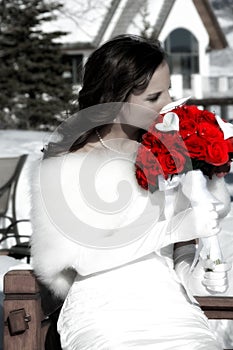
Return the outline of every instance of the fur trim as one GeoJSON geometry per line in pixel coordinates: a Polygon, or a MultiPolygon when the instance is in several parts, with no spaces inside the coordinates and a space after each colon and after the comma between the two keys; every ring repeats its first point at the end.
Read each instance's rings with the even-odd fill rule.
{"type": "MultiPolygon", "coordinates": [[[[33,232],[31,239],[32,265],[38,278],[57,296],[61,298],[65,298],[75,278],[78,270],[82,275],[84,270],[89,273],[95,272],[95,268],[104,269],[112,266],[101,265],[101,260],[106,261],[100,252],[97,254],[100,260],[94,259],[95,255],[91,248],[84,247],[62,234],[53,222],[46,210],[42,196],[39,174],[40,161],[36,160],[32,167],[31,176],[31,220],[33,232]]],[[[85,202],[80,199],[74,190],[75,182],[71,174],[77,175],[77,168],[73,168],[72,157],[65,171],[65,180],[67,193],[67,197],[78,213],[89,221],[91,216],[92,225],[103,224],[105,228],[113,226],[117,229],[123,220],[122,215],[110,216],[99,216],[98,212],[90,216],[89,211],[86,211],[85,202]]],[[[128,166],[123,162],[120,165],[115,163],[116,170],[110,166],[105,172],[105,177],[101,177],[99,187],[104,195],[106,200],[112,201],[112,191],[109,191],[109,187],[114,188],[115,184],[119,182],[118,176],[120,171],[127,173],[128,166]],[[109,185],[106,181],[110,181],[109,185]]],[[[230,211],[230,197],[223,178],[221,179],[215,177],[211,180],[207,181],[209,189],[214,196],[224,203],[224,207],[220,214],[222,218],[230,211]]],[[[55,170],[59,158],[51,158],[43,162],[45,174],[43,186],[43,190],[50,191],[53,186],[55,176],[59,176],[55,170]]],[[[182,208],[187,209],[190,205],[188,199],[179,191],[176,203],[176,211],[180,212],[182,208]]],[[[140,208],[141,204],[135,200],[132,207],[128,208],[124,215],[124,220],[129,220],[134,219],[135,212],[140,208]]],[[[130,183],[133,183],[138,188],[133,171],[129,176],[130,183]]],[[[52,189],[54,205],[60,205],[56,200],[56,193],[52,189]]],[[[158,192],[155,195],[158,202],[162,201],[162,194],[158,192]]],[[[122,253],[116,251],[119,260],[122,253]]],[[[106,260],[112,265],[111,259],[106,260]]],[[[90,164],[94,165],[92,159],[90,164]]],[[[116,258],[116,265],[119,263],[116,258]]]]}
{"type": "MultiPolygon", "coordinates": [[[[31,172],[31,213],[32,232],[31,243],[32,265],[39,280],[43,283],[57,296],[61,298],[65,298],[73,282],[76,275],[76,271],[72,267],[79,257],[79,246],[64,236],[55,226],[50,219],[47,213],[44,205],[40,188],[39,171],[40,162],[36,161],[31,172]]],[[[48,162],[48,177],[49,175],[50,166],[53,166],[53,162],[48,162]]]]}

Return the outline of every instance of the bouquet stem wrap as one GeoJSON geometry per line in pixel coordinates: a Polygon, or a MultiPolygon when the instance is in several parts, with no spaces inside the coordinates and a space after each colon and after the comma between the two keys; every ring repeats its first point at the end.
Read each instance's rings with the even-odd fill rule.
{"type": "MultiPolygon", "coordinates": [[[[185,195],[190,201],[193,208],[200,206],[201,207],[205,206],[209,207],[213,206],[217,214],[217,209],[224,205],[212,195],[209,191],[207,187],[207,183],[206,179],[203,174],[200,170],[195,170],[193,171],[189,171],[183,179],[182,190],[185,195]]],[[[209,259],[216,265],[221,263],[223,259],[221,250],[218,239],[218,234],[208,237],[200,239],[200,247],[202,251],[202,254],[205,259],[209,259]]]]}

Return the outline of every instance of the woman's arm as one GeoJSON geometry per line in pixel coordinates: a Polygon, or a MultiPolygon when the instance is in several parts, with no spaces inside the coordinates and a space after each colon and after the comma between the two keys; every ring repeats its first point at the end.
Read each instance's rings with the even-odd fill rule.
{"type": "Polygon", "coordinates": [[[193,239],[193,240],[182,242],[178,242],[174,244],[174,250],[180,247],[185,246],[191,244],[192,244],[196,245],[198,241],[198,240],[193,239]]]}

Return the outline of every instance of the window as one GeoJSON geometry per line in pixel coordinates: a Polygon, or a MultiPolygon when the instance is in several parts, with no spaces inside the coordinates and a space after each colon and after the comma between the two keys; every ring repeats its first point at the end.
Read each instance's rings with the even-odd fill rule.
{"type": "Polygon", "coordinates": [[[189,89],[191,88],[191,74],[199,73],[199,49],[197,40],[191,32],[185,29],[180,28],[171,32],[165,41],[165,49],[168,54],[168,61],[170,68],[172,74],[183,74],[183,84],[184,88],[189,89]]]}
{"type": "Polygon", "coordinates": [[[66,66],[66,70],[63,73],[63,77],[69,81],[72,85],[76,85],[80,83],[81,81],[82,72],[83,64],[83,55],[79,54],[75,55],[64,55],[63,58],[63,62],[66,66]]]}

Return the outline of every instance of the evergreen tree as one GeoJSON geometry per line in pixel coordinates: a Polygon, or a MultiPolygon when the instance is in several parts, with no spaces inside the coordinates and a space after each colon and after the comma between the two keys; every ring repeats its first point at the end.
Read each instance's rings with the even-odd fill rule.
{"type": "Polygon", "coordinates": [[[21,128],[37,128],[42,127],[49,128],[58,125],[69,109],[69,105],[72,94],[72,88],[61,75],[67,69],[62,62],[62,53],[59,38],[66,33],[57,31],[46,33],[41,30],[41,24],[54,18],[53,12],[63,6],[57,2],[50,0],[49,4],[42,0],[0,0],[0,124],[4,124],[8,127],[21,128]]]}

